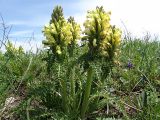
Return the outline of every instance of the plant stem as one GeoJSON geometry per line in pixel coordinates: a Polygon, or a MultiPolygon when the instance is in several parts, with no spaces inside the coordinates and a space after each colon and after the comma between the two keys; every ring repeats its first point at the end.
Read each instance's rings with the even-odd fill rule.
{"type": "Polygon", "coordinates": [[[31,104],[31,99],[32,98],[28,99],[27,104],[26,112],[27,118],[27,120],[30,120],[29,110],[30,102],[31,104]]]}
{"type": "Polygon", "coordinates": [[[89,67],[87,74],[87,80],[85,88],[85,91],[82,104],[81,113],[81,118],[84,119],[85,115],[86,112],[88,107],[89,101],[90,92],[91,88],[92,80],[93,72],[92,67],[89,67]]]}
{"type": "Polygon", "coordinates": [[[75,97],[75,83],[74,79],[75,75],[75,69],[74,67],[71,71],[71,79],[70,77],[71,81],[71,93],[73,100],[75,97]]]}
{"type": "MultiPolygon", "coordinates": [[[[66,112],[68,112],[67,101],[67,88],[66,81],[65,80],[60,78],[61,86],[61,88],[62,92],[61,90],[62,94],[61,92],[62,98],[62,104],[64,108],[64,112],[68,113],[66,112]]],[[[60,77],[61,71],[61,67],[59,63],[58,70],[58,77],[60,77]]]]}
{"type": "Polygon", "coordinates": [[[68,107],[67,100],[67,88],[66,83],[63,78],[61,81],[62,89],[61,87],[62,91],[62,103],[64,108],[64,112],[68,113],[66,112],[68,112],[68,108],[67,105],[68,107]]]}

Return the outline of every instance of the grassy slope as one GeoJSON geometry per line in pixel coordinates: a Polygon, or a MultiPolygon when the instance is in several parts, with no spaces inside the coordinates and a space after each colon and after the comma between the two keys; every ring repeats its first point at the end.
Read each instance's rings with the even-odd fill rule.
{"type": "MultiPolygon", "coordinates": [[[[113,101],[117,103],[113,109],[113,105],[109,111],[110,115],[105,114],[104,116],[111,116],[109,117],[117,116],[121,117],[122,115],[126,118],[143,119],[152,119],[156,120],[160,119],[160,101],[158,97],[160,90],[159,85],[160,87],[160,43],[156,41],[149,42],[145,41],[137,40],[132,41],[123,41],[121,47],[121,54],[116,58],[118,59],[112,71],[106,82],[107,87],[106,87],[113,101]]],[[[46,108],[38,108],[36,112],[29,117],[39,115],[37,116],[50,114],[55,117],[60,118],[61,114],[59,113],[50,112],[49,107],[54,106],[58,109],[59,98],[53,98],[52,94],[54,85],[43,81],[50,81],[50,76],[46,75],[46,63],[42,60],[46,54],[45,52],[41,52],[36,55],[31,53],[19,55],[14,57],[13,56],[5,57],[1,53],[0,56],[0,102],[1,109],[6,97],[11,96],[19,96],[22,101],[20,108],[13,112],[19,114],[22,118],[20,119],[26,119],[26,111],[28,100],[36,94],[43,102],[43,103],[46,108]],[[55,103],[51,102],[55,100],[55,103]],[[44,102],[43,100],[47,100],[44,102]]],[[[34,107],[36,108],[38,105],[35,100],[34,107]]],[[[109,109],[102,109],[102,113],[109,109]]],[[[57,69],[53,69],[53,73],[57,69]]]]}

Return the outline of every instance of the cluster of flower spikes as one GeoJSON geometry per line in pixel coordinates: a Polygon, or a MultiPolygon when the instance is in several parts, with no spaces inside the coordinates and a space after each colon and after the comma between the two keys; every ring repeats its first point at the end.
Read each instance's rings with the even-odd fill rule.
{"type": "Polygon", "coordinates": [[[79,39],[80,35],[80,26],[73,21],[75,20],[69,21],[67,22],[64,18],[63,13],[63,9],[59,6],[58,6],[53,10],[52,17],[52,18],[49,25],[46,25],[43,30],[44,35],[46,38],[47,39],[43,41],[43,44],[50,48],[54,54],[59,55],[59,56],[65,53],[67,47],[71,44],[77,44],[77,40],[79,39]]]}
{"type": "Polygon", "coordinates": [[[97,7],[96,10],[88,11],[87,18],[87,19],[84,24],[84,28],[85,27],[83,40],[87,41],[88,42],[89,50],[89,54],[95,57],[102,57],[111,58],[118,52],[118,48],[117,47],[119,46],[121,39],[121,33],[120,29],[116,28],[116,27],[111,25],[110,22],[110,17],[111,13],[109,11],[108,13],[104,11],[103,7],[97,7]]]}
{"type": "Polygon", "coordinates": [[[19,55],[24,53],[24,51],[22,47],[23,46],[15,47],[9,40],[6,46],[6,51],[7,49],[6,54],[13,56],[14,55],[19,55]]]}

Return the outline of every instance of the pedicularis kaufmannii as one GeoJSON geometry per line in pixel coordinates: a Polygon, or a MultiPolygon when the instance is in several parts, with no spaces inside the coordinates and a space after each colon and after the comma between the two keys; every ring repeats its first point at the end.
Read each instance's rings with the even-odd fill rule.
{"type": "Polygon", "coordinates": [[[44,27],[43,31],[44,35],[46,38],[43,42],[44,45],[49,47],[55,55],[60,56],[64,54],[66,54],[66,50],[68,46],[74,46],[75,43],[76,45],[79,39],[80,41],[80,25],[79,25],[75,22],[73,17],[70,17],[67,22],[66,19],[65,21],[63,14],[63,9],[59,6],[57,6],[53,11],[52,18],[49,24],[45,26],[44,27]]]}
{"type": "Polygon", "coordinates": [[[89,52],[89,54],[94,56],[95,57],[104,57],[109,58],[115,55],[118,49],[116,48],[119,46],[121,39],[121,30],[110,24],[110,18],[111,12],[108,12],[108,13],[104,11],[103,7],[97,7],[95,10],[89,11],[88,10],[87,19],[84,24],[85,29],[83,33],[84,33],[83,41],[84,40],[88,42],[89,52]]]}
{"type": "MultiPolygon", "coordinates": [[[[65,113],[69,115],[72,111],[76,111],[79,116],[84,119],[86,113],[89,106],[89,99],[91,94],[92,84],[94,73],[93,64],[96,65],[97,61],[99,62],[101,71],[102,72],[101,76],[101,81],[105,79],[109,72],[111,68],[108,64],[112,63],[114,56],[117,54],[119,45],[121,40],[121,30],[110,24],[110,18],[111,12],[106,13],[103,7],[98,7],[94,10],[88,12],[86,21],[84,23],[84,31],[81,33],[80,25],[75,22],[73,17],[69,17],[68,21],[64,19],[63,13],[63,9],[58,5],[53,11],[49,25],[44,26],[43,32],[46,39],[42,42],[45,46],[49,47],[49,51],[51,51],[53,56],[59,63],[59,67],[58,73],[63,73],[61,72],[63,65],[67,62],[69,70],[74,69],[70,72],[65,72],[70,74],[69,75],[64,73],[66,79],[63,78],[65,77],[59,78],[61,74],[57,74],[60,81],[60,94],[62,97],[62,107],[65,113]],[[82,63],[88,66],[86,68],[87,73],[86,82],[80,81],[83,86],[84,90],[80,89],[81,93],[76,91],[77,82],[74,77],[76,73],[75,72],[75,64],[80,64],[82,63]],[[80,53],[79,58],[75,58],[73,54],[74,49],[80,49],[83,45],[84,46],[88,49],[85,49],[84,53],[80,53]],[[82,46],[78,46],[78,40],[82,45],[82,46]],[[71,80],[67,80],[67,76],[73,76],[68,78],[71,80]],[[77,60],[82,62],[74,62],[77,60]],[[72,63],[72,67],[68,65],[71,65],[72,63]],[[69,59],[72,58],[72,60],[69,59]]],[[[79,87],[81,85],[78,83],[79,87]]]]}

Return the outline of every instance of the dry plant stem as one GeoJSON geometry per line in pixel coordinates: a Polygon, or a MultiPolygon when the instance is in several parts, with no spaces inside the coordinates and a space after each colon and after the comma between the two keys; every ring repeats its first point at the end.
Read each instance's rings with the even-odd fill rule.
{"type": "Polygon", "coordinates": [[[1,19],[2,23],[1,22],[2,29],[1,29],[3,33],[2,36],[2,40],[0,40],[1,41],[0,50],[4,44],[5,48],[6,46],[7,39],[8,40],[10,39],[8,37],[11,30],[12,26],[10,27],[6,26],[3,18],[1,14],[0,15],[1,19]],[[9,30],[8,31],[8,29],[9,29],[9,30]]]}
{"type": "Polygon", "coordinates": [[[134,107],[135,106],[132,106],[122,101],[121,100],[122,104],[123,104],[135,110],[142,112],[143,111],[139,109],[134,107]]]}

